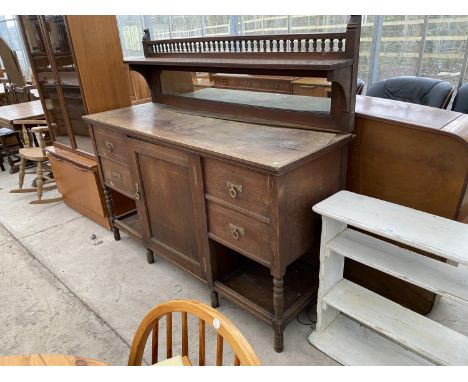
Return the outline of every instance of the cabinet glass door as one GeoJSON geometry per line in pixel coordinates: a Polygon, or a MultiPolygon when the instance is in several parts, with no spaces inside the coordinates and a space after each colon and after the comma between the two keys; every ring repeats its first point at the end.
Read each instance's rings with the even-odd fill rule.
{"type": "Polygon", "coordinates": [[[30,51],[31,63],[37,75],[37,81],[36,85],[44,98],[45,112],[50,123],[57,124],[53,130],[53,135],[56,142],[68,147],[73,147],[68,134],[66,119],[62,111],[55,75],[52,67],[52,63],[47,53],[46,42],[43,35],[41,27],[40,16],[20,16],[25,34],[27,47],[30,51]]]}
{"type": "Polygon", "coordinates": [[[61,81],[67,84],[78,85],[78,79],[70,45],[66,28],[65,20],[65,16],[52,16],[44,16],[45,24],[45,28],[47,32],[54,61],[61,81]]]}
{"type": "Polygon", "coordinates": [[[66,25],[66,21],[64,16],[44,16],[45,23],[51,47],[52,54],[59,78],[60,91],[63,95],[63,103],[68,115],[72,137],[76,149],[94,156],[94,153],[89,128],[86,123],[82,120],[82,116],[86,114],[86,109],[84,104],[78,76],[71,48],[66,25]]]}
{"type": "Polygon", "coordinates": [[[54,83],[45,83],[41,84],[41,88],[50,122],[56,124],[53,130],[53,134],[56,142],[68,147],[73,147],[71,139],[69,135],[67,127],[66,116],[64,115],[60,101],[60,96],[57,87],[54,83]]]}

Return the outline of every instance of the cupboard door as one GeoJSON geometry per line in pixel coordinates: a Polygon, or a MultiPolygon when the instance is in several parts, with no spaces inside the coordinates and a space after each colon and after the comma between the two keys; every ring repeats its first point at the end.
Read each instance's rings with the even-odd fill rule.
{"type": "Polygon", "coordinates": [[[192,273],[204,279],[206,272],[204,258],[208,251],[207,229],[200,160],[198,155],[129,138],[132,176],[136,192],[135,196],[137,208],[143,230],[144,241],[151,249],[175,262],[192,273]]]}

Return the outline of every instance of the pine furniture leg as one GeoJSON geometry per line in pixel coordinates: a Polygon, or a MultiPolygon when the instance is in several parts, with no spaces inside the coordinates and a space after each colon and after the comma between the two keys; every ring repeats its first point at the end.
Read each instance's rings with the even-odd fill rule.
{"type": "Polygon", "coordinates": [[[22,158],[21,159],[20,163],[19,176],[19,189],[22,189],[24,182],[25,171],[26,159],[22,158]]]}
{"type": "Polygon", "coordinates": [[[274,336],[274,350],[279,353],[283,351],[284,347],[284,339],[283,332],[282,317],[284,309],[284,282],[282,276],[281,278],[273,277],[273,294],[274,316],[273,322],[274,336]]]}
{"type": "Polygon", "coordinates": [[[37,200],[39,200],[39,202],[42,198],[43,188],[42,168],[42,162],[37,162],[37,174],[36,178],[37,196],[37,200]]]}

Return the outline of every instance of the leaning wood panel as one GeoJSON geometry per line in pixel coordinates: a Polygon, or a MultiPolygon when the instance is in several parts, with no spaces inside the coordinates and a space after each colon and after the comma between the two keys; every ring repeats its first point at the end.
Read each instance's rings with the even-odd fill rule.
{"type": "Polygon", "coordinates": [[[79,73],[85,102],[87,106],[87,113],[93,113],[130,106],[129,82],[124,70],[123,59],[115,16],[66,16],[68,26],[79,73]]]}

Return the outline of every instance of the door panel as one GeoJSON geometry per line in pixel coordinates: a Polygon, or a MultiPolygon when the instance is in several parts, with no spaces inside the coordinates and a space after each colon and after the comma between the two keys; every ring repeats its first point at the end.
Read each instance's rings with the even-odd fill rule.
{"type": "Polygon", "coordinates": [[[200,166],[200,158],[196,155],[129,138],[129,143],[132,161],[131,165],[133,182],[140,197],[136,201],[137,207],[143,229],[144,240],[146,244],[160,254],[170,259],[191,272],[203,278],[205,274],[203,259],[203,252],[207,246],[204,242],[207,236],[206,220],[200,166]]]}

